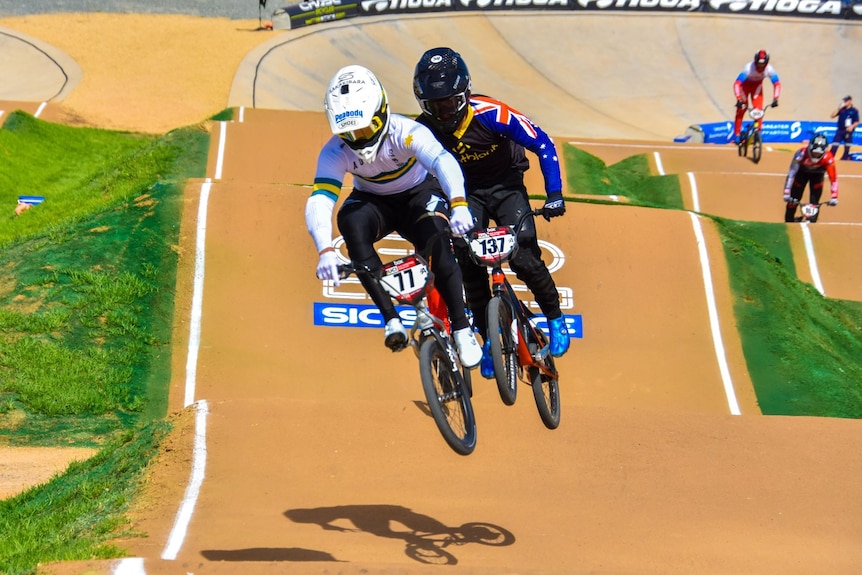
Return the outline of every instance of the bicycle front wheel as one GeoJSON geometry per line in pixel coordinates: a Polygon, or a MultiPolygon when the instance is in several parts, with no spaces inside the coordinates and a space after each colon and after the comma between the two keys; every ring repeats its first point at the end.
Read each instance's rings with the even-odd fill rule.
{"type": "MultiPolygon", "coordinates": [[[[539,415],[547,429],[555,429],[560,425],[561,411],[558,381],[558,375],[553,357],[549,354],[538,363],[552,373],[547,375],[539,366],[529,366],[528,374],[539,415]]],[[[530,342],[529,347],[530,352],[534,358],[537,350],[547,345],[547,341],[543,333],[536,331],[539,342],[530,342]]]]}
{"type": "Polygon", "coordinates": [[[760,131],[755,131],[752,136],[752,161],[757,164],[760,161],[762,153],[762,137],[760,131]]]}
{"type": "Polygon", "coordinates": [[[421,344],[419,356],[421,381],[429,409],[442,436],[452,449],[463,456],[473,452],[477,438],[476,422],[469,394],[458,364],[453,362],[446,350],[436,338],[428,338],[421,344]]]}
{"type": "Polygon", "coordinates": [[[488,337],[490,341],[490,351],[493,361],[495,378],[501,399],[505,405],[512,405],[516,402],[517,392],[518,366],[517,343],[512,331],[513,313],[509,300],[497,295],[491,299],[487,307],[487,315],[488,337]]]}

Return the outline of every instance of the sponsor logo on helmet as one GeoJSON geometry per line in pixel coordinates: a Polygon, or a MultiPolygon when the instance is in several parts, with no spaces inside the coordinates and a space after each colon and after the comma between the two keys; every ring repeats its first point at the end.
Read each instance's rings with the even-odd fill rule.
{"type": "Polygon", "coordinates": [[[363,114],[362,110],[349,110],[335,115],[335,123],[340,123],[349,118],[362,118],[363,114]]]}
{"type": "Polygon", "coordinates": [[[638,8],[656,8],[680,10],[695,11],[700,9],[701,5],[701,0],[577,0],[578,5],[584,8],[594,7],[599,9],[638,8]]]}
{"type": "Polygon", "coordinates": [[[721,0],[709,0],[709,6],[716,10],[724,9],[733,12],[767,12],[813,14],[828,14],[841,15],[843,10],[842,0],[721,0]]]}

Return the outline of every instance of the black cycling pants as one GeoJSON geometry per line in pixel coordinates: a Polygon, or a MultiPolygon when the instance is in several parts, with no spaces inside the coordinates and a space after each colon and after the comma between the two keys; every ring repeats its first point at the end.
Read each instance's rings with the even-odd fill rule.
{"type": "MultiPolygon", "coordinates": [[[[541,249],[538,244],[536,229],[532,218],[528,218],[520,232],[518,252],[508,266],[531,291],[542,312],[551,320],[562,315],[560,307],[559,296],[555,283],[545,263],[541,258],[541,249]]],[[[510,175],[503,182],[492,187],[472,190],[468,190],[467,197],[470,209],[477,222],[477,229],[487,228],[491,219],[498,225],[516,224],[520,216],[531,209],[526,188],[523,183],[523,174],[519,172],[510,175]]],[[[486,307],[491,297],[488,268],[477,264],[470,258],[466,242],[456,241],[456,253],[462,270],[467,303],[473,315],[474,324],[484,339],[487,331],[486,307]]]]}
{"type": "MultiPolygon", "coordinates": [[[[382,267],[382,262],[373,245],[391,232],[396,232],[412,244],[417,252],[428,258],[427,243],[437,233],[448,229],[449,204],[437,180],[430,176],[416,187],[398,194],[385,196],[354,190],[345,201],[337,214],[337,225],[344,239],[349,256],[354,263],[376,270],[382,267]]],[[[430,266],[435,276],[435,286],[448,307],[452,329],[457,330],[469,326],[462,294],[462,273],[455,259],[450,238],[444,235],[430,246],[430,266]]],[[[398,316],[391,298],[380,286],[367,278],[360,277],[361,283],[381,313],[385,322],[398,316]]]]}
{"type": "MultiPolygon", "coordinates": [[[[801,202],[806,185],[810,185],[809,203],[819,204],[822,193],[824,182],[824,172],[820,171],[813,172],[809,171],[799,170],[796,174],[791,185],[790,195],[796,201],[787,203],[785,214],[785,222],[794,222],[797,204],[801,202]]],[[[817,215],[809,221],[817,222],[817,215]]]]}

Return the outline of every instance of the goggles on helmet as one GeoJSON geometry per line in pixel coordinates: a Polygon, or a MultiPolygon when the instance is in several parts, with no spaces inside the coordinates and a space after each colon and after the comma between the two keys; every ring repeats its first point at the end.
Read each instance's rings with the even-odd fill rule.
{"type": "Polygon", "coordinates": [[[420,99],[419,102],[421,107],[425,113],[438,120],[446,120],[458,116],[461,111],[466,107],[467,103],[466,93],[462,92],[446,98],[433,100],[425,99],[420,99]]]}
{"type": "Polygon", "coordinates": [[[828,143],[825,137],[820,136],[816,136],[812,141],[809,147],[809,155],[812,159],[819,160],[825,153],[828,146],[828,143]]]}
{"type": "Polygon", "coordinates": [[[372,143],[381,131],[384,125],[384,121],[380,114],[375,114],[371,121],[371,124],[365,127],[337,134],[349,147],[355,150],[363,148],[372,143]]]}

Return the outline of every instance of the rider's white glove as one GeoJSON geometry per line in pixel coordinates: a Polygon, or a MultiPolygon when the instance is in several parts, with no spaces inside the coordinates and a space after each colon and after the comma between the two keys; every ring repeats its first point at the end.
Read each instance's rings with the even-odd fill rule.
{"type": "Polygon", "coordinates": [[[320,254],[320,256],[316,272],[317,277],[322,280],[333,280],[335,287],[340,285],[338,266],[338,259],[335,251],[329,250],[320,254]]]}
{"type": "Polygon", "coordinates": [[[783,201],[787,203],[789,203],[792,201],[792,197],[789,193],[785,193],[783,197],[783,201]]]}
{"type": "Polygon", "coordinates": [[[832,198],[828,201],[828,205],[831,206],[837,206],[838,204],[838,199],[836,198],[832,198]]]}
{"type": "Polygon", "coordinates": [[[458,236],[463,236],[474,227],[474,221],[473,216],[468,207],[464,205],[458,205],[452,209],[450,216],[450,225],[453,235],[458,236]]]}

